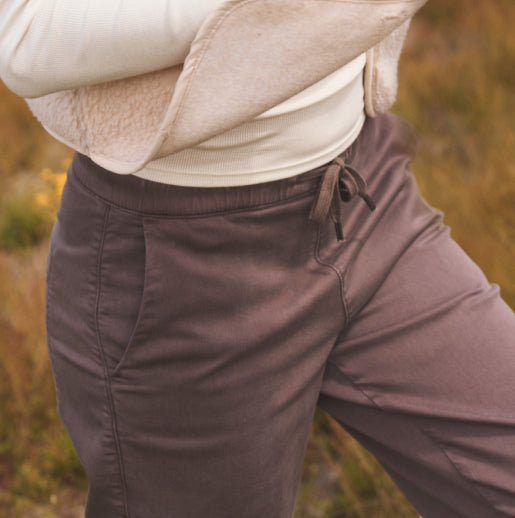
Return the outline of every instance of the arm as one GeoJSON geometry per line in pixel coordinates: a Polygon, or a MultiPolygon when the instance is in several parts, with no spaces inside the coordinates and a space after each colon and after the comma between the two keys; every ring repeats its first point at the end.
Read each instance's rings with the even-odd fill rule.
{"type": "Polygon", "coordinates": [[[196,33],[205,19],[223,0],[80,0],[0,0],[0,77],[12,91],[24,97],[38,97],[52,92],[129,77],[179,64],[183,62],[196,33]]]}

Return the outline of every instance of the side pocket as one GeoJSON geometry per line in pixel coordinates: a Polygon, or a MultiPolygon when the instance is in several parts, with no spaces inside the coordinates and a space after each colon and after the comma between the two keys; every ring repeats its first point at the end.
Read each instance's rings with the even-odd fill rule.
{"type": "Polygon", "coordinates": [[[109,375],[115,372],[123,360],[132,342],[139,324],[144,305],[146,266],[146,250],[143,220],[141,216],[124,213],[111,208],[104,235],[98,272],[98,289],[96,310],[95,315],[99,347],[109,375]]]}

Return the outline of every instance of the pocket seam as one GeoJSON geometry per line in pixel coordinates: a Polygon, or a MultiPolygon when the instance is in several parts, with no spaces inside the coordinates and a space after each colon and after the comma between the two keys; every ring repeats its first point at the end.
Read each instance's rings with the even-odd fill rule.
{"type": "Polygon", "coordinates": [[[98,252],[97,261],[97,281],[94,319],[95,317],[95,329],[97,346],[99,350],[104,371],[106,395],[110,412],[110,423],[117,455],[118,466],[120,474],[121,483],[124,507],[127,515],[129,518],[128,503],[128,497],[127,482],[124,463],[118,430],[115,405],[111,384],[111,380],[103,346],[101,339],[98,318],[101,288],[101,270],[103,253],[110,213],[110,207],[106,206],[98,252]]]}
{"type": "MultiPolygon", "coordinates": [[[[112,379],[118,376],[119,372],[127,362],[127,360],[136,343],[141,330],[141,326],[148,302],[148,296],[147,296],[149,280],[148,279],[148,257],[147,234],[145,230],[145,218],[142,218],[142,229],[144,241],[144,260],[143,283],[140,300],[136,316],[130,335],[123,346],[123,352],[117,360],[114,366],[110,368],[106,361],[105,352],[102,343],[102,337],[100,332],[99,319],[99,309],[102,289],[99,284],[99,294],[96,307],[95,316],[99,345],[102,350],[102,354],[107,376],[112,379]]],[[[102,276],[101,273],[102,260],[99,261],[99,283],[101,283],[102,276]]]]}

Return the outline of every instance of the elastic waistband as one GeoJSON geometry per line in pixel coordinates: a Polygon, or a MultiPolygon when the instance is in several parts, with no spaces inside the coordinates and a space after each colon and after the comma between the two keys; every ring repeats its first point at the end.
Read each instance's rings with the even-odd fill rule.
{"type": "MultiPolygon", "coordinates": [[[[144,179],[131,175],[123,175],[111,172],[99,166],[86,156],[76,152],[68,171],[68,181],[73,184],[77,182],[94,196],[108,204],[129,211],[141,214],[172,217],[192,217],[241,210],[246,210],[279,203],[316,192],[319,187],[320,179],[331,163],[326,164],[310,171],[284,179],[270,182],[242,186],[220,187],[188,187],[165,184],[144,179]]],[[[349,165],[359,167],[367,162],[367,157],[374,148],[381,148],[375,141],[386,135],[393,136],[388,127],[397,125],[396,118],[388,114],[374,119],[367,119],[359,136],[354,142],[340,157],[349,165]]],[[[362,171],[366,180],[366,171],[362,171]]]]}

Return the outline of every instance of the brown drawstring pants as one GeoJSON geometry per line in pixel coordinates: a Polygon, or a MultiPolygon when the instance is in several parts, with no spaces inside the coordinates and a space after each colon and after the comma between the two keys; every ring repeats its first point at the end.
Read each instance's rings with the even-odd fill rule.
{"type": "Polygon", "coordinates": [[[86,470],[90,485],[86,509],[86,518],[290,518],[293,513],[305,448],[315,407],[320,405],[376,456],[424,518],[489,518],[515,515],[515,317],[477,267],[451,239],[440,214],[422,200],[407,166],[414,152],[414,137],[405,122],[389,114],[367,121],[359,139],[337,161],[303,175],[263,184],[218,188],[177,187],[109,173],[78,153],[71,165],[51,243],[48,267],[47,310],[48,343],[57,390],[58,411],[86,470]]]}

